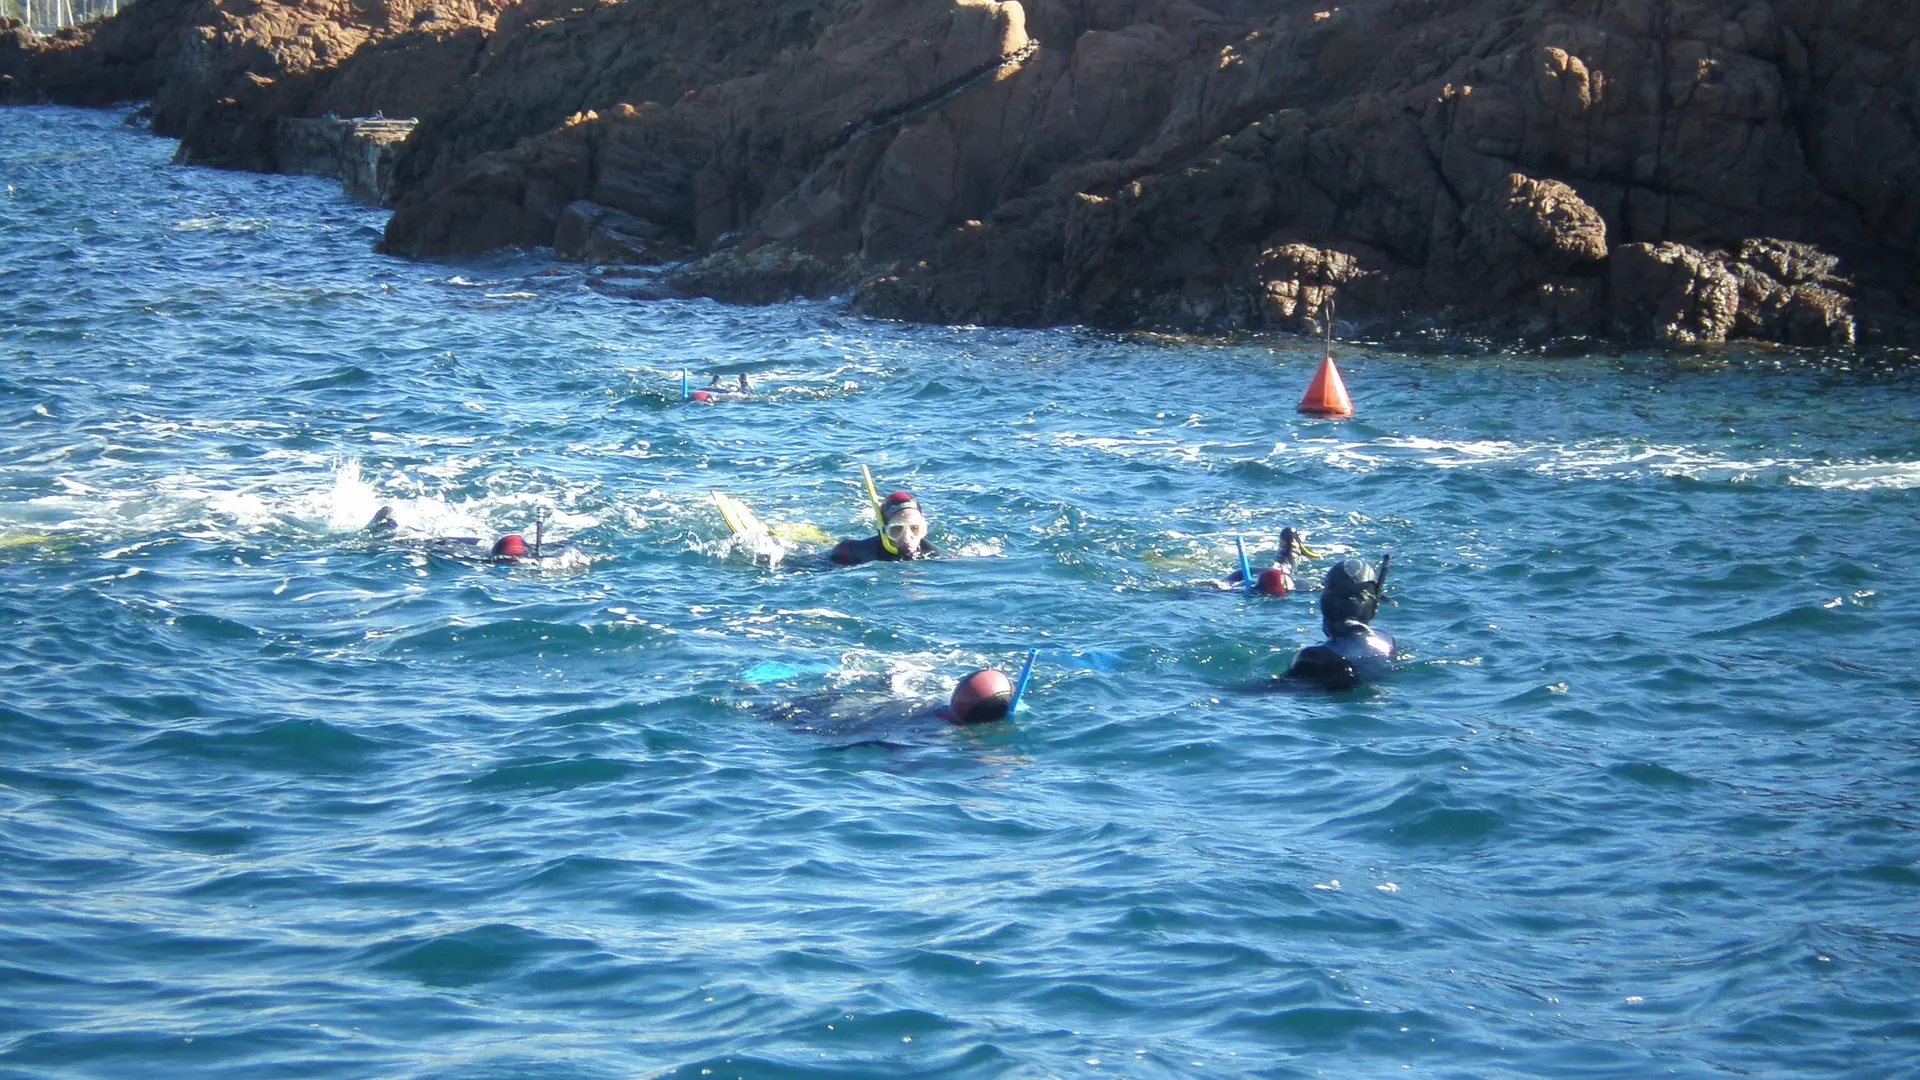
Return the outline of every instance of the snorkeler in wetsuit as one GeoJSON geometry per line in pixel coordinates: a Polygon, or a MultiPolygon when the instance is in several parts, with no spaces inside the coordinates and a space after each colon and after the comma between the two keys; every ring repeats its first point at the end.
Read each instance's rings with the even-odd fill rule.
{"type": "Polygon", "coordinates": [[[1319,599],[1326,642],[1302,649],[1285,674],[1285,678],[1309,682],[1331,690],[1347,689],[1379,678],[1391,671],[1395,650],[1394,637],[1369,626],[1375,616],[1391,556],[1384,559],[1378,571],[1361,559],[1348,559],[1328,570],[1319,599]]]}
{"type": "MultiPolygon", "coordinates": [[[[482,538],[462,536],[399,540],[393,541],[400,546],[477,565],[493,564],[546,568],[550,569],[585,565],[587,559],[571,541],[544,541],[544,518],[536,521],[536,540],[530,548],[522,534],[510,533],[487,545],[482,538]]],[[[382,505],[363,530],[369,535],[382,538],[393,538],[400,528],[390,506],[382,505]]]]}
{"type": "MultiPolygon", "coordinates": [[[[1299,555],[1318,558],[1318,554],[1305,544],[1303,535],[1289,526],[1281,530],[1278,552],[1273,566],[1257,574],[1254,591],[1262,595],[1283,596],[1295,588],[1294,569],[1299,555]]],[[[1230,584],[1242,584],[1245,579],[1240,570],[1234,570],[1227,579],[1230,584]]]]}
{"type": "Polygon", "coordinates": [[[970,724],[996,721],[1007,718],[1012,706],[1013,683],[1007,674],[996,669],[988,668],[974,671],[960,680],[951,694],[947,708],[938,714],[949,722],[956,724],[970,724]]]}
{"type": "Polygon", "coordinates": [[[827,560],[834,565],[853,566],[875,561],[906,561],[942,555],[927,539],[928,524],[915,497],[902,489],[892,493],[880,505],[880,516],[883,523],[883,531],[872,537],[842,540],[828,553],[827,560]]]}
{"type": "Polygon", "coordinates": [[[1013,682],[1007,674],[991,667],[972,672],[958,680],[946,704],[905,700],[881,692],[826,691],[775,704],[763,713],[766,719],[786,724],[795,731],[834,736],[868,736],[851,746],[897,746],[887,739],[926,721],[939,720],[952,727],[988,723],[1007,718],[1012,708],[1013,682]]]}

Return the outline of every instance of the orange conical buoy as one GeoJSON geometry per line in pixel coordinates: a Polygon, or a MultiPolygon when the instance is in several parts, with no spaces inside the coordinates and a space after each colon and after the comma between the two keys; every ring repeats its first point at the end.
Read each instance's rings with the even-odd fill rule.
{"type": "Polygon", "coordinates": [[[1333,418],[1351,417],[1353,413],[1351,400],[1331,355],[1324,358],[1297,407],[1297,411],[1310,415],[1333,418]]]}

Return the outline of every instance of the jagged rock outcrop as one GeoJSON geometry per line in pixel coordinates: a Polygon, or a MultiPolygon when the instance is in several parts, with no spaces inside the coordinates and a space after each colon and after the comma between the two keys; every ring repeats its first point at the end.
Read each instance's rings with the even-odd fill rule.
{"type": "MultiPolygon", "coordinates": [[[[387,234],[387,249],[402,253],[472,252],[506,243],[551,244],[566,206],[581,198],[662,225],[669,242],[698,250],[755,219],[812,257],[836,261],[863,245],[846,235],[844,171],[818,172],[822,161],[876,163],[909,115],[864,134],[860,125],[919,96],[937,95],[962,79],[990,77],[999,59],[1026,47],[1018,5],[964,0],[931,4],[922,0],[865,0],[839,5],[840,18],[821,27],[797,4],[791,20],[766,24],[756,16],[742,20],[767,35],[744,51],[774,55],[767,69],[711,84],[687,84],[689,72],[650,69],[633,89],[660,99],[608,104],[559,119],[530,140],[516,138],[526,122],[468,128],[466,150],[495,146],[464,159],[432,134],[435,118],[423,123],[412,173],[423,180],[414,193],[402,198],[387,234]],[[773,50],[788,35],[816,33],[806,49],[773,50]]],[[[854,204],[870,233],[869,258],[896,258],[924,237],[934,206],[888,190],[870,206],[854,204]]],[[[547,32],[562,21],[534,30],[502,30],[493,53],[512,58],[530,49],[516,37],[547,32]]],[[[502,76],[489,67],[476,81],[483,88],[502,76]]],[[[642,0],[627,7],[641,12],[665,5],[642,0]]],[[[741,2],[727,8],[757,14],[760,6],[741,2]]],[[[592,10],[579,18],[588,27],[598,22],[592,10]]],[[[953,174],[946,182],[965,186],[970,178],[953,174]]]]}
{"type": "Polygon", "coordinates": [[[461,83],[459,97],[444,109],[419,114],[428,121],[410,154],[407,174],[416,183],[438,183],[452,170],[484,153],[509,149],[523,140],[538,137],[580,113],[613,111],[619,104],[674,103],[686,93],[759,72],[778,62],[784,50],[809,48],[819,37],[838,0],[774,0],[689,3],[680,0],[527,0],[507,8],[461,83]]]}
{"type": "MultiPolygon", "coordinates": [[[[184,154],[243,164],[258,157],[247,127],[262,110],[363,110],[406,79],[422,122],[395,164],[400,198],[384,242],[393,253],[425,255],[551,244],[561,258],[642,262],[697,256],[665,279],[676,289],[746,302],[848,291],[857,310],[888,317],[1025,324],[1065,321],[1202,330],[1311,329],[1329,300],[1353,323],[1501,336],[1610,336],[1679,343],[1755,337],[1806,344],[1913,338],[1920,288],[1920,12],[1901,0],[1352,0],[1339,6],[1281,0],[528,0],[503,12],[465,5],[449,20],[396,0],[345,30],[331,8],[257,0],[141,0],[185,20],[151,59],[126,54],[121,84],[155,80],[156,125],[182,129],[184,154]]],[[[0,38],[0,76],[18,67],[0,38]]]]}
{"type": "Polygon", "coordinates": [[[1833,276],[1838,260],[1806,245],[1763,238],[1743,244],[1738,254],[1703,252],[1674,243],[1624,245],[1613,254],[1610,311],[1615,335],[1625,339],[1673,344],[1719,343],[1738,337],[1814,346],[1855,344],[1856,324],[1852,303],[1844,291],[1851,283],[1833,276]]]}
{"type": "Polygon", "coordinates": [[[1899,60],[1916,60],[1916,15],[1874,0],[1365,0],[1334,9],[1296,3],[957,4],[924,0],[868,0],[817,8],[821,37],[760,70],[601,112],[451,167],[442,154],[388,231],[393,251],[473,250],[498,241],[508,220],[518,243],[549,243],[567,201],[581,197],[637,215],[688,247],[712,252],[673,277],[684,290],[747,300],[849,289],[859,311],[915,319],[1305,329],[1332,296],[1349,320],[1500,335],[1622,335],[1677,342],[1753,336],[1804,343],[1846,341],[1863,326],[1901,327],[1920,241],[1920,212],[1903,181],[1920,163],[1911,126],[1915,89],[1898,78],[1899,60]],[[1848,273],[1773,274],[1747,253],[1763,237],[1787,237],[1803,251],[1845,254],[1848,273]],[[1874,142],[1875,183],[1831,180],[1855,140],[1874,142]],[[918,44],[933,46],[920,66],[879,63],[918,44]],[[1866,118],[1833,103],[1902,104],[1866,118]],[[822,128],[861,132],[859,139],[821,139],[822,128]],[[954,33],[959,18],[992,28],[954,33]]]}

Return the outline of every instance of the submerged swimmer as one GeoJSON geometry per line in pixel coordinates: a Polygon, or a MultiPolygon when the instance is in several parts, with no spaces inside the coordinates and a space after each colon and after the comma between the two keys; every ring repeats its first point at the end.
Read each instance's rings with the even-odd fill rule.
{"type": "MultiPolygon", "coordinates": [[[[1300,555],[1317,558],[1318,554],[1305,544],[1302,534],[1290,527],[1282,528],[1274,565],[1256,575],[1253,591],[1263,595],[1284,596],[1295,588],[1294,567],[1300,555]]],[[[1234,570],[1226,580],[1231,584],[1244,584],[1245,578],[1241,571],[1234,570]]]]}
{"type": "Polygon", "coordinates": [[[905,561],[942,555],[927,539],[928,523],[913,495],[901,489],[889,494],[879,505],[879,514],[883,527],[880,533],[872,537],[843,539],[826,556],[830,563],[842,566],[853,566],[875,561],[905,561]]]}
{"type": "Polygon", "coordinates": [[[1384,557],[1378,571],[1361,559],[1347,559],[1328,571],[1321,590],[1320,605],[1326,641],[1301,650],[1285,674],[1286,678],[1310,682],[1331,690],[1347,689],[1380,678],[1392,670],[1395,647],[1394,637],[1369,626],[1376,613],[1390,559],[1384,557]]]}
{"type": "MultiPolygon", "coordinates": [[[[586,565],[587,559],[583,551],[570,541],[548,541],[544,539],[544,514],[536,518],[536,536],[531,546],[521,534],[509,533],[488,544],[483,538],[459,536],[395,540],[396,545],[476,565],[507,565],[548,569],[563,569],[586,565]]],[[[393,538],[400,528],[390,506],[382,505],[363,531],[370,535],[381,538],[393,538]]]]}
{"type": "Polygon", "coordinates": [[[1014,684],[1007,674],[997,669],[983,668],[963,676],[955,685],[946,703],[905,701],[881,692],[826,691],[775,704],[763,714],[767,719],[789,725],[793,730],[838,736],[855,735],[875,736],[850,745],[893,745],[881,737],[917,723],[936,720],[952,727],[988,723],[1006,719],[1013,707],[1014,684]]]}

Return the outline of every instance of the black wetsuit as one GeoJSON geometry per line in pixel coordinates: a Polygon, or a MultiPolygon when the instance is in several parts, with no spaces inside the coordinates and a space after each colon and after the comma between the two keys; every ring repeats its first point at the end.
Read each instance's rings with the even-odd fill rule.
{"type": "Polygon", "coordinates": [[[1326,689],[1341,690],[1381,678],[1392,670],[1396,644],[1391,635],[1372,629],[1370,623],[1376,613],[1391,555],[1384,558],[1378,571],[1359,558],[1345,560],[1329,570],[1323,582],[1319,604],[1326,641],[1301,650],[1284,676],[1289,679],[1314,683],[1326,689]]]}
{"type": "Polygon", "coordinates": [[[827,558],[830,563],[842,566],[855,566],[874,561],[908,561],[939,556],[943,554],[929,542],[923,541],[915,553],[889,551],[882,541],[882,537],[877,534],[871,537],[841,540],[829,553],[827,558]]]}
{"type": "Polygon", "coordinates": [[[396,546],[473,565],[499,565],[548,568],[567,563],[576,558],[572,553],[579,550],[578,545],[566,540],[543,541],[537,557],[530,543],[520,555],[495,554],[490,544],[477,537],[435,537],[428,539],[393,541],[396,546]]]}
{"type": "Polygon", "coordinates": [[[793,732],[846,740],[832,749],[849,750],[862,748],[907,749],[951,725],[952,715],[944,704],[922,699],[902,699],[882,691],[822,691],[772,705],[760,711],[761,718],[784,725],[793,732]]]}
{"type": "Polygon", "coordinates": [[[1339,624],[1325,642],[1301,650],[1285,674],[1287,678],[1312,682],[1328,689],[1347,689],[1369,681],[1375,681],[1391,671],[1395,648],[1394,637],[1355,620],[1349,620],[1339,624]]]}

